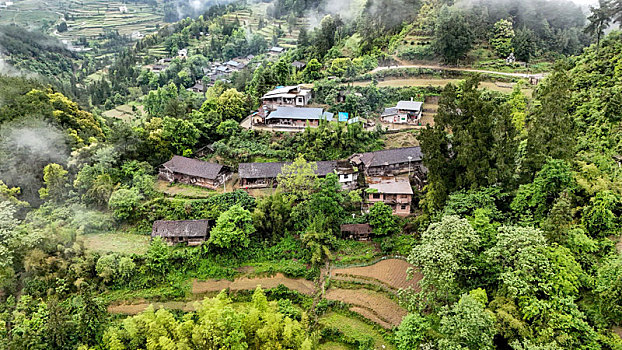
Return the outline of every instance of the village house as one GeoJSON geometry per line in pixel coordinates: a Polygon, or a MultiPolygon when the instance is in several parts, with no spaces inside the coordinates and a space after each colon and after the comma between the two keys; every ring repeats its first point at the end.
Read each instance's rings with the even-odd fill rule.
{"type": "Polygon", "coordinates": [[[168,68],[168,65],[156,64],[152,66],[151,67],[151,71],[154,73],[160,73],[168,68]]]}
{"type": "Polygon", "coordinates": [[[186,48],[178,50],[178,58],[182,59],[186,59],[188,56],[188,49],[184,49],[186,48]]]}
{"type": "Polygon", "coordinates": [[[274,55],[279,55],[285,51],[286,50],[282,47],[274,46],[269,49],[269,54],[274,55]]]}
{"type": "Polygon", "coordinates": [[[295,68],[297,70],[303,70],[306,66],[307,65],[303,62],[299,61],[295,61],[291,63],[291,66],[295,68]]]}
{"type": "Polygon", "coordinates": [[[194,220],[172,221],[158,220],[153,223],[151,236],[152,238],[159,237],[170,245],[181,244],[186,244],[189,246],[196,246],[200,245],[208,239],[211,225],[209,220],[194,220]]]}
{"type": "Polygon", "coordinates": [[[394,215],[406,216],[410,214],[413,191],[408,178],[406,177],[393,177],[385,178],[367,178],[368,188],[366,198],[367,211],[377,202],[383,202],[391,207],[394,215]]]}
{"type": "Polygon", "coordinates": [[[171,183],[175,182],[198,186],[211,189],[215,189],[227,181],[231,176],[231,172],[229,168],[219,164],[178,156],[173,156],[173,158],[161,166],[159,170],[159,178],[163,180],[171,183]]]}
{"type": "Polygon", "coordinates": [[[231,70],[238,71],[244,68],[245,66],[244,64],[235,60],[231,60],[227,62],[224,65],[230,68],[231,70]]]}
{"type": "Polygon", "coordinates": [[[192,87],[185,89],[188,91],[196,93],[205,93],[207,90],[206,86],[200,81],[197,81],[192,87]]]}
{"type": "Polygon", "coordinates": [[[409,173],[417,185],[423,187],[427,170],[423,165],[423,155],[420,147],[407,147],[403,148],[385,150],[355,154],[350,157],[349,160],[353,166],[357,167],[361,170],[368,176],[392,176],[409,173]]]}
{"type": "MultiPolygon", "coordinates": [[[[273,187],[277,185],[277,178],[279,174],[281,174],[283,166],[291,164],[291,162],[272,162],[268,163],[240,163],[238,171],[240,182],[240,188],[248,189],[253,188],[260,188],[273,187]]],[[[327,174],[335,172],[337,165],[337,161],[318,161],[317,163],[316,175],[319,177],[325,177],[327,174]]]]}
{"type": "Polygon", "coordinates": [[[409,124],[415,124],[420,122],[422,116],[423,108],[423,102],[414,101],[399,101],[395,107],[386,108],[381,116],[381,120],[386,123],[409,124]]]}
{"type": "Polygon", "coordinates": [[[349,161],[345,160],[337,161],[336,171],[339,176],[339,182],[344,190],[353,190],[357,188],[358,184],[358,169],[352,165],[349,161]]]}
{"type": "Polygon", "coordinates": [[[361,241],[366,241],[370,240],[372,232],[372,227],[368,224],[345,224],[340,226],[341,233],[343,238],[356,240],[361,241]]]}
{"type": "Polygon", "coordinates": [[[253,119],[268,126],[277,127],[304,128],[308,126],[313,127],[319,126],[320,120],[333,121],[334,113],[325,112],[322,108],[292,107],[277,107],[274,111],[270,112],[263,111],[268,114],[264,119],[253,119]]]}
{"type": "Polygon", "coordinates": [[[310,89],[305,89],[300,85],[295,86],[291,86],[279,87],[265,94],[262,98],[262,105],[270,110],[274,110],[278,107],[284,106],[295,107],[303,107],[309,104],[312,97],[312,93],[310,89]]]}

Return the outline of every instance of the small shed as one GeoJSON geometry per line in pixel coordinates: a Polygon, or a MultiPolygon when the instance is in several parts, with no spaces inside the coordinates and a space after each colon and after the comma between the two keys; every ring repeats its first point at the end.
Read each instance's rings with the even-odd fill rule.
{"type": "Polygon", "coordinates": [[[370,240],[372,232],[372,227],[368,224],[345,224],[341,226],[342,237],[349,239],[354,239],[360,241],[366,241],[370,240]]]}
{"type": "Polygon", "coordinates": [[[203,243],[209,238],[210,224],[209,220],[192,220],[172,221],[158,220],[153,223],[151,238],[160,237],[170,245],[184,243],[190,246],[197,246],[203,243]]]}

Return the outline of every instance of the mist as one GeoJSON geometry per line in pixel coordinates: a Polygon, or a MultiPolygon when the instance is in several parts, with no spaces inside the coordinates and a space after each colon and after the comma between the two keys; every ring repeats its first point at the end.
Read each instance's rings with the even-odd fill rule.
{"type": "Polygon", "coordinates": [[[65,164],[69,154],[69,149],[66,136],[62,131],[47,122],[34,118],[30,118],[17,122],[10,122],[0,126],[0,179],[11,187],[21,187],[23,199],[31,203],[39,203],[38,191],[43,182],[43,168],[50,163],[65,164]]]}

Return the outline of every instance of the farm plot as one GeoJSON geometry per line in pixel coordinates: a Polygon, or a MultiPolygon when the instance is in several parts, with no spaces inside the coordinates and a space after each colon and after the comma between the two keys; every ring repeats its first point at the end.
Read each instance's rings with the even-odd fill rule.
{"type": "Polygon", "coordinates": [[[412,279],[408,279],[407,269],[414,267],[405,261],[400,259],[386,259],[372,265],[363,267],[339,268],[331,270],[332,278],[337,280],[356,281],[364,283],[379,285],[393,290],[411,288],[419,290],[418,283],[422,277],[420,273],[415,271],[412,279]]]}
{"type": "Polygon", "coordinates": [[[362,289],[352,290],[354,289],[343,289],[335,288],[327,291],[325,296],[327,300],[339,301],[348,304],[352,305],[351,311],[356,312],[388,329],[398,326],[407,312],[396,302],[380,293],[362,289]]]}
{"type": "MultiPolygon", "coordinates": [[[[337,329],[350,341],[362,340],[366,338],[372,338],[374,345],[373,349],[378,350],[382,349],[387,350],[394,350],[395,348],[393,344],[386,340],[381,333],[372,326],[358,319],[334,312],[330,312],[319,319],[319,323],[325,327],[328,327],[337,329]]],[[[336,342],[329,342],[320,345],[319,349],[326,350],[353,349],[352,345],[348,345],[336,342]]]]}
{"type": "Polygon", "coordinates": [[[254,289],[259,285],[264,289],[270,289],[278,287],[281,284],[292,290],[295,290],[301,293],[309,295],[313,294],[314,290],[314,285],[312,281],[301,279],[296,279],[285,277],[282,273],[277,273],[276,275],[269,277],[258,277],[254,278],[242,277],[233,281],[223,280],[214,280],[202,281],[194,280],[192,286],[192,294],[203,294],[217,292],[228,288],[233,291],[250,290],[254,289]]]}
{"type": "MultiPolygon", "coordinates": [[[[426,87],[430,86],[435,87],[443,87],[449,83],[456,84],[463,79],[447,79],[437,78],[415,77],[400,79],[399,78],[393,79],[387,79],[378,82],[378,87],[409,87],[413,86],[418,87],[426,87]]],[[[500,83],[485,81],[480,83],[480,87],[505,93],[511,93],[516,83],[500,83]]],[[[351,84],[355,86],[367,86],[371,84],[371,81],[358,81],[351,84]]],[[[527,96],[531,96],[532,90],[528,87],[523,87],[523,91],[527,96]]]]}

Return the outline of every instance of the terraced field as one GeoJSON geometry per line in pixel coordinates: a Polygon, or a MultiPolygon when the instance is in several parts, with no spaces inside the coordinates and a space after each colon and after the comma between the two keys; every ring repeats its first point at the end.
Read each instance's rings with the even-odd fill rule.
{"type": "Polygon", "coordinates": [[[353,305],[350,310],[360,314],[364,317],[380,325],[385,328],[390,329],[399,325],[402,319],[407,313],[397,302],[380,293],[364,289],[342,289],[336,288],[327,290],[325,297],[329,300],[339,301],[348,304],[353,305]]]}
{"type": "Polygon", "coordinates": [[[417,284],[420,280],[422,276],[419,272],[415,272],[412,279],[408,279],[407,269],[413,267],[407,262],[400,259],[385,259],[373,265],[362,267],[340,268],[331,270],[331,275],[334,280],[352,281],[376,285],[380,286],[392,291],[400,289],[412,288],[418,290],[419,288],[417,284]]]}

